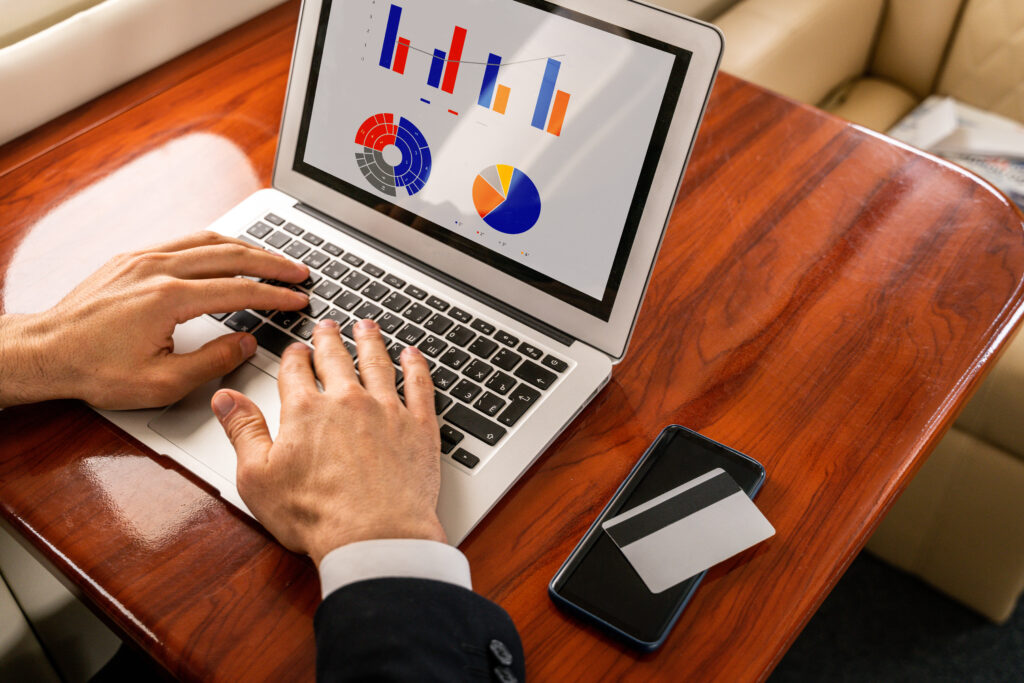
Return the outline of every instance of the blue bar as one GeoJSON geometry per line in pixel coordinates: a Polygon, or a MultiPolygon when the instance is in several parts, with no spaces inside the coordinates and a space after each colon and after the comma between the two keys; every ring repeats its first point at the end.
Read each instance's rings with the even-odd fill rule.
{"type": "Polygon", "coordinates": [[[435,88],[439,87],[445,62],[446,53],[439,49],[435,49],[431,66],[428,78],[428,85],[435,88]]]}
{"type": "Polygon", "coordinates": [[[533,127],[543,130],[550,108],[560,67],[560,62],[549,58],[547,63],[538,98],[532,122],[533,127]]]}
{"type": "Polygon", "coordinates": [[[395,50],[400,20],[402,12],[402,8],[393,4],[391,6],[380,59],[380,66],[390,69],[395,50]]]}
{"type": "Polygon", "coordinates": [[[490,108],[493,100],[496,82],[501,62],[501,57],[490,52],[486,65],[480,95],[478,101],[478,105],[490,108]]]}
{"type": "Polygon", "coordinates": [[[421,101],[427,104],[431,104],[431,101],[424,98],[420,98],[421,101]]]}

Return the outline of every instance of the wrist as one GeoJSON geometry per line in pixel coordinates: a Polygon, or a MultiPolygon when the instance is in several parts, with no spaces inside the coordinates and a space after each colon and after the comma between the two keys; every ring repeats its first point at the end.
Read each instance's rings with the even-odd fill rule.
{"type": "Polygon", "coordinates": [[[0,407],[29,403],[64,397],[63,384],[64,378],[54,364],[58,354],[53,351],[58,343],[56,326],[47,319],[36,315],[0,315],[0,407]]]}
{"type": "Polygon", "coordinates": [[[326,534],[312,542],[307,551],[314,564],[319,568],[324,557],[336,549],[355,543],[378,540],[419,540],[436,541],[447,545],[447,537],[439,521],[435,519],[418,524],[411,525],[407,524],[379,526],[362,530],[350,528],[343,534],[334,533],[326,534]]]}

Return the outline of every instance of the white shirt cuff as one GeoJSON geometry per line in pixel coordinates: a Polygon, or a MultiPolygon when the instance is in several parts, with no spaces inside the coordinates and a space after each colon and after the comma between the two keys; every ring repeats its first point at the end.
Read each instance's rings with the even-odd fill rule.
{"type": "Polygon", "coordinates": [[[352,543],[335,549],[325,555],[319,566],[319,572],[323,599],[336,590],[352,583],[364,580],[395,577],[429,579],[451,583],[472,590],[469,564],[467,559],[457,548],[441,542],[418,539],[378,539],[352,543]]]}

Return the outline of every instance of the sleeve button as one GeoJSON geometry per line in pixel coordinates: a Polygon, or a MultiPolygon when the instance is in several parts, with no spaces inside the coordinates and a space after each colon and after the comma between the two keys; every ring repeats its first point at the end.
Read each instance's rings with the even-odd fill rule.
{"type": "Polygon", "coordinates": [[[501,641],[497,639],[492,639],[489,644],[490,651],[498,662],[505,667],[508,667],[513,661],[513,656],[505,644],[501,641]]]}

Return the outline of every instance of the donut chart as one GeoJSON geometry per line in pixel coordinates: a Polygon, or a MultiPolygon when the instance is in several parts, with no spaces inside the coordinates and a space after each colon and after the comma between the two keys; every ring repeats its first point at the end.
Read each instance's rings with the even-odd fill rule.
{"type": "Polygon", "coordinates": [[[431,169],[431,155],[426,139],[418,128],[404,117],[400,117],[398,124],[394,123],[395,115],[391,113],[379,113],[368,118],[360,125],[355,137],[355,143],[362,148],[354,154],[362,175],[372,187],[389,196],[397,196],[397,188],[402,187],[410,196],[419,192],[428,180],[431,169]],[[401,160],[394,166],[385,159],[385,149],[393,145],[401,152],[401,160]]]}
{"type": "Polygon", "coordinates": [[[532,228],[539,218],[541,211],[541,198],[536,186],[526,173],[510,165],[499,164],[485,169],[475,177],[472,192],[474,205],[481,218],[493,229],[506,234],[521,234],[532,228]]]}

